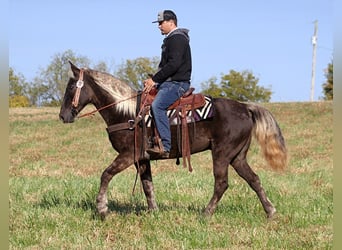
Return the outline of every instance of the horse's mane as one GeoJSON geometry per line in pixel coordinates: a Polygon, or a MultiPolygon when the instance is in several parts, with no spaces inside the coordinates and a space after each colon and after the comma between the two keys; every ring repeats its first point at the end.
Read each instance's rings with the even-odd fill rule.
{"type": "Polygon", "coordinates": [[[137,102],[135,97],[137,93],[129,84],[121,80],[116,78],[112,75],[108,73],[97,71],[98,70],[87,69],[87,71],[91,76],[96,84],[111,95],[115,102],[120,102],[115,106],[118,110],[126,114],[135,116],[137,102]]]}

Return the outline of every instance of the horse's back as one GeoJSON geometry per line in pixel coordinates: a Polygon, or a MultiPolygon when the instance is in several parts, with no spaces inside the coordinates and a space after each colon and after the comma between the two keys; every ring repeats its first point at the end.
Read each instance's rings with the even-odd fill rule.
{"type": "Polygon", "coordinates": [[[230,99],[226,98],[213,98],[214,113],[214,117],[218,122],[222,123],[226,126],[230,127],[233,125],[240,125],[237,127],[248,126],[253,126],[253,123],[251,115],[248,108],[248,105],[244,103],[230,99]]]}
{"type": "MultiPolygon", "coordinates": [[[[242,141],[245,142],[252,136],[253,125],[253,121],[247,105],[227,98],[213,98],[212,102],[214,109],[214,113],[213,117],[207,120],[203,120],[197,123],[196,124],[194,130],[196,139],[192,145],[193,149],[197,152],[212,148],[212,143],[219,144],[223,146],[237,147],[242,141]]],[[[190,130],[192,130],[192,126],[190,126],[190,130]]]]}

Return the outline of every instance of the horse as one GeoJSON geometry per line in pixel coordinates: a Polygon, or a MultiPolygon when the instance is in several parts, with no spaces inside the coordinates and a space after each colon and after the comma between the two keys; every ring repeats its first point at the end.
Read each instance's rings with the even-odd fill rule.
{"type": "MultiPolygon", "coordinates": [[[[214,109],[214,117],[195,122],[195,128],[189,125],[189,129],[193,134],[193,140],[190,146],[191,154],[211,150],[213,167],[214,185],[214,191],[212,197],[203,212],[207,216],[212,216],[220,200],[228,187],[228,167],[231,165],[240,177],[244,179],[256,193],[268,218],[272,218],[276,212],[275,207],[268,198],[258,176],[252,169],[248,163],[246,157],[253,137],[256,139],[262,150],[263,156],[271,169],[277,172],[284,170],[287,164],[287,150],[281,130],[275,118],[269,110],[257,104],[241,102],[226,98],[212,98],[212,105],[214,109]]],[[[107,126],[112,126],[129,123],[136,118],[139,92],[128,83],[118,79],[108,73],[86,68],[79,68],[69,61],[72,73],[67,84],[60,110],[59,117],[64,123],[72,123],[86,105],[93,104],[103,119],[107,126]]],[[[108,134],[112,147],[119,153],[113,161],[103,172],[100,179],[100,185],[98,194],[96,198],[96,207],[98,213],[103,220],[109,214],[107,194],[108,185],[114,176],[133,165],[137,168],[149,211],[157,210],[158,208],[155,198],[150,159],[140,159],[135,163],[134,146],[136,142],[133,130],[125,127],[108,134]]],[[[177,143],[175,137],[177,133],[175,126],[171,125],[172,143],[170,154],[170,159],[177,157],[177,143]]]]}

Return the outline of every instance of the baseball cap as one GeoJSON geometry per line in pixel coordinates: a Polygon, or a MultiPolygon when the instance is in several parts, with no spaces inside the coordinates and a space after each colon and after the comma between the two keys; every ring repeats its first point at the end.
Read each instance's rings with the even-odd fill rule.
{"type": "Polygon", "coordinates": [[[177,20],[176,14],[171,10],[165,10],[158,12],[158,16],[157,20],[152,22],[153,23],[161,22],[164,21],[173,20],[177,20]]]}

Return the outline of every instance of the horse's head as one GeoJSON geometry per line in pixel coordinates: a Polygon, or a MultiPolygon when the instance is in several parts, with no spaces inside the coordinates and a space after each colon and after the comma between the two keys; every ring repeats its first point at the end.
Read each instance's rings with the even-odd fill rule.
{"type": "Polygon", "coordinates": [[[61,120],[65,123],[72,123],[77,115],[91,100],[90,95],[91,91],[85,82],[84,69],[80,69],[73,64],[69,61],[71,67],[72,75],[69,80],[66,88],[59,116],[61,120]]]}
{"type": "MultiPolygon", "coordinates": [[[[125,116],[134,116],[136,111],[136,100],[137,92],[131,88],[128,84],[118,79],[107,73],[89,69],[79,68],[70,62],[72,74],[66,88],[59,116],[64,123],[69,123],[73,122],[75,118],[87,104],[91,103],[98,109],[104,109],[104,107],[111,107],[112,111],[117,112],[115,115],[111,114],[110,117],[118,117],[118,115],[125,116]]],[[[112,119],[104,119],[108,121],[112,119]]]]}

